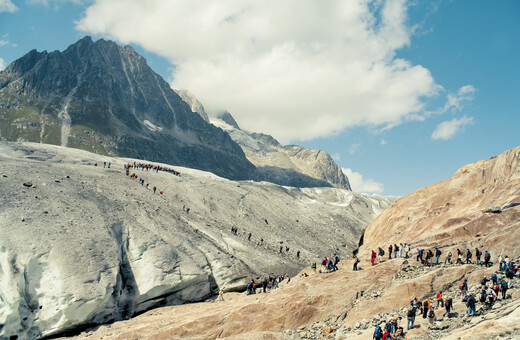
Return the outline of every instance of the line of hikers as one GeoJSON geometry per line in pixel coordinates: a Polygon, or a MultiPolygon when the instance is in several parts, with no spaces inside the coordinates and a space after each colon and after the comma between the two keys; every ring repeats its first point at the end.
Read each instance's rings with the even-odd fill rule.
{"type": "Polygon", "coordinates": [[[181,176],[181,173],[173,169],[163,167],[159,165],[140,163],[133,162],[133,164],[129,163],[124,165],[124,166],[126,170],[133,169],[139,170],[140,169],[143,171],[149,171],[151,170],[156,172],[161,171],[167,172],[177,176],[181,176]]]}
{"type": "Polygon", "coordinates": [[[290,277],[286,274],[280,276],[272,277],[270,276],[257,284],[253,279],[248,283],[246,287],[247,295],[265,293],[269,290],[271,290],[279,288],[279,284],[286,280],[287,285],[290,281],[290,277]]]}
{"type": "MultiPolygon", "coordinates": [[[[329,273],[338,270],[337,264],[341,261],[335,252],[332,257],[324,257],[321,263],[322,268],[317,271],[320,273],[329,273]]],[[[311,267],[314,271],[316,274],[317,268],[317,261],[315,260],[311,263],[311,267]]]]}
{"type": "MultiPolygon", "coordinates": [[[[390,244],[388,248],[388,260],[392,259],[393,254],[394,258],[401,257],[409,258],[410,246],[406,243],[400,243],[400,245],[394,244],[395,245],[390,244]]],[[[385,251],[380,246],[377,253],[372,249],[371,256],[371,263],[373,267],[376,263],[376,259],[378,256],[378,262],[380,263],[384,262],[385,251]]],[[[355,261],[358,262],[360,261],[355,261]]],[[[357,269],[357,264],[356,267],[357,269]]]]}
{"type": "MultiPolygon", "coordinates": [[[[439,248],[435,247],[434,249],[425,249],[417,248],[416,262],[417,261],[426,266],[440,265],[440,259],[442,252],[439,248]]],[[[484,261],[481,260],[482,256],[482,251],[477,248],[475,248],[476,265],[483,265],[487,267],[492,266],[491,258],[491,254],[487,251],[485,251],[484,256],[484,261]]],[[[465,261],[463,263],[464,256],[464,252],[457,248],[457,259],[455,264],[472,264],[473,253],[468,249],[466,250],[465,261]]],[[[444,260],[444,264],[453,264],[453,259],[452,261],[453,254],[449,250],[444,260]]]]}

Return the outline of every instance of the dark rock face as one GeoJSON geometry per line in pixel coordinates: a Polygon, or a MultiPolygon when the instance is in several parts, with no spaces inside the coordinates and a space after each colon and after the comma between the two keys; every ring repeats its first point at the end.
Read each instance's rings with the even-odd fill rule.
{"type": "Polygon", "coordinates": [[[230,179],[256,179],[256,167],[248,161],[240,147],[223,131],[208,123],[197,114],[173,91],[167,83],[148,66],[145,59],[129,46],[122,47],[110,41],[100,40],[94,43],[90,37],[85,37],[64,51],[44,52],[31,51],[13,63],[0,74],[0,140],[41,142],[78,148],[103,154],[132,157],[206,170],[230,179]]]}

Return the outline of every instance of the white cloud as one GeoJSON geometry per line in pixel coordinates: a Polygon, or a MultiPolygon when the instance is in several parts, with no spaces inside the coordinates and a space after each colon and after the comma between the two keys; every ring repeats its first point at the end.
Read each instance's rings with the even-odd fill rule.
{"type": "Polygon", "coordinates": [[[4,70],[6,67],[6,65],[3,59],[1,57],[0,60],[0,71],[4,70]]]}
{"type": "Polygon", "coordinates": [[[380,145],[386,145],[387,143],[387,141],[382,139],[380,142],[380,145]]]}
{"type": "Polygon", "coordinates": [[[244,129],[272,134],[283,143],[296,140],[306,140],[338,133],[350,126],[382,126],[399,122],[424,108],[424,98],[436,94],[438,87],[430,73],[426,68],[395,57],[396,50],[410,44],[411,29],[406,24],[407,5],[405,0],[364,1],[356,0],[305,1],[297,0],[276,1],[230,0],[217,1],[201,0],[183,1],[179,0],[95,0],[77,24],[78,30],[116,40],[122,43],[136,43],[148,50],[168,58],[175,66],[172,87],[188,89],[197,96],[211,115],[228,109],[244,129]]]}
{"type": "Polygon", "coordinates": [[[330,156],[334,159],[332,160],[335,160],[337,162],[339,162],[341,158],[341,155],[338,153],[336,153],[330,156]]]}
{"type": "Polygon", "coordinates": [[[452,120],[443,122],[439,124],[433,132],[431,136],[432,140],[447,140],[451,138],[460,131],[463,131],[464,127],[474,123],[473,117],[467,117],[465,116],[459,119],[456,118],[452,120]]]}
{"type": "Polygon", "coordinates": [[[355,143],[357,144],[352,144],[349,149],[349,153],[352,155],[357,151],[362,144],[360,143],[355,143]]]}
{"type": "Polygon", "coordinates": [[[18,10],[18,8],[13,4],[11,0],[0,0],[0,13],[7,12],[14,12],[18,10]]]}
{"type": "Polygon", "coordinates": [[[365,180],[362,174],[353,171],[349,168],[342,168],[343,173],[348,177],[349,181],[354,192],[359,192],[371,194],[376,193],[382,193],[384,189],[384,185],[373,180],[374,179],[369,179],[365,180]]]}
{"type": "Polygon", "coordinates": [[[10,41],[5,40],[0,40],[0,46],[4,46],[10,43],[8,42],[10,41]]]}
{"type": "Polygon", "coordinates": [[[461,87],[458,91],[456,95],[454,94],[447,94],[447,101],[444,107],[439,113],[444,113],[450,110],[454,112],[459,111],[462,109],[464,102],[471,101],[473,100],[476,89],[471,85],[466,85],[461,87]]]}

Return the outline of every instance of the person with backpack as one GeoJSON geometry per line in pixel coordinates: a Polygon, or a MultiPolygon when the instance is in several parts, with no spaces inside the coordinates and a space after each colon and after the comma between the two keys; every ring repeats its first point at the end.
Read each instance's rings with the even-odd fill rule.
{"type": "Polygon", "coordinates": [[[486,268],[490,265],[490,261],[491,257],[489,252],[486,249],[484,257],[484,264],[486,268]]]}
{"type": "Polygon", "coordinates": [[[434,323],[436,319],[436,315],[433,306],[432,307],[429,312],[428,315],[429,327],[427,328],[432,328],[434,327],[434,323]]]}
{"type": "Polygon", "coordinates": [[[373,336],[373,340],[382,340],[383,336],[383,332],[381,327],[379,326],[381,325],[377,325],[375,328],[374,334],[373,336]]]}
{"type": "Polygon", "coordinates": [[[436,265],[439,265],[439,259],[442,253],[440,249],[436,248],[435,249],[436,265]]]}
{"type": "Polygon", "coordinates": [[[480,293],[480,297],[479,302],[483,304],[486,303],[487,297],[487,288],[485,287],[483,287],[480,293]]]}
{"type": "Polygon", "coordinates": [[[445,266],[447,263],[451,264],[452,262],[451,257],[452,259],[452,255],[451,251],[449,252],[448,253],[444,262],[445,266]]]}
{"type": "Polygon", "coordinates": [[[486,287],[487,286],[487,282],[491,281],[485,276],[481,279],[481,281],[480,282],[483,287],[486,287]]]}
{"type": "Polygon", "coordinates": [[[463,279],[465,280],[460,284],[459,288],[461,291],[461,297],[464,299],[467,295],[468,287],[467,283],[467,279],[463,279]]]}
{"type": "Polygon", "coordinates": [[[401,258],[403,257],[403,253],[404,247],[402,243],[400,243],[399,248],[399,257],[401,258]]]}
{"type": "Polygon", "coordinates": [[[453,306],[453,302],[452,298],[447,298],[444,303],[444,306],[446,310],[446,313],[443,315],[445,315],[449,318],[450,318],[450,314],[452,306],[453,306]]]}
{"type": "Polygon", "coordinates": [[[495,292],[492,287],[489,287],[487,291],[488,302],[491,307],[494,303],[497,297],[496,293],[495,292]]]}
{"type": "Polygon", "coordinates": [[[470,250],[468,248],[466,255],[466,264],[471,264],[472,262],[471,263],[472,254],[470,250]]]}
{"type": "Polygon", "coordinates": [[[423,303],[423,319],[425,319],[427,318],[429,309],[432,307],[429,299],[426,299],[423,303]]]}
{"type": "Polygon", "coordinates": [[[386,340],[393,339],[390,333],[391,332],[385,331],[385,333],[383,335],[382,340],[386,340]]]}
{"type": "Polygon", "coordinates": [[[482,265],[481,256],[482,255],[481,251],[477,248],[475,248],[475,253],[477,264],[478,265],[482,265]]]}
{"type": "Polygon", "coordinates": [[[372,250],[371,259],[371,263],[373,267],[375,264],[376,254],[374,250],[372,250]]]}
{"type": "Polygon", "coordinates": [[[493,285],[496,285],[498,282],[498,276],[496,272],[491,275],[491,279],[493,283],[493,285]]]}
{"type": "Polygon", "coordinates": [[[317,268],[316,260],[315,260],[311,263],[311,267],[316,274],[316,266],[317,268]]]}
{"type": "Polygon", "coordinates": [[[340,261],[339,257],[335,254],[334,253],[333,263],[333,267],[334,271],[338,270],[338,269],[337,265],[340,261]]]}
{"type": "Polygon", "coordinates": [[[397,258],[398,254],[399,248],[396,243],[395,245],[394,243],[394,249],[393,247],[394,251],[394,258],[397,258]]]}
{"type": "Polygon", "coordinates": [[[388,333],[390,335],[392,332],[392,325],[391,321],[390,321],[386,323],[385,326],[385,333],[388,333]]]}
{"type": "Polygon", "coordinates": [[[475,311],[476,301],[473,295],[469,295],[469,296],[466,302],[468,308],[467,312],[467,316],[469,317],[471,316],[475,316],[475,311]]]}
{"type": "Polygon", "coordinates": [[[439,304],[442,308],[444,305],[444,301],[442,296],[442,292],[439,291],[436,297],[437,304],[436,305],[437,309],[439,306],[439,304]]]}
{"type": "Polygon", "coordinates": [[[416,314],[416,309],[412,307],[412,308],[409,309],[407,315],[407,330],[409,330],[414,327],[415,318],[416,314]]]}
{"type": "Polygon", "coordinates": [[[358,266],[357,268],[359,261],[360,263],[360,259],[355,255],[354,256],[353,271],[357,271],[358,270],[358,266]]]}
{"type": "Polygon", "coordinates": [[[383,249],[380,246],[379,249],[379,253],[378,251],[379,259],[379,263],[382,263],[383,261],[383,257],[385,253],[383,249]]]}
{"type": "Polygon", "coordinates": [[[503,280],[499,281],[500,285],[500,290],[502,294],[502,299],[506,299],[506,293],[508,289],[508,285],[505,279],[501,279],[503,280]]]}
{"type": "Polygon", "coordinates": [[[391,243],[388,249],[389,255],[389,260],[392,259],[392,251],[393,247],[391,243]]]}

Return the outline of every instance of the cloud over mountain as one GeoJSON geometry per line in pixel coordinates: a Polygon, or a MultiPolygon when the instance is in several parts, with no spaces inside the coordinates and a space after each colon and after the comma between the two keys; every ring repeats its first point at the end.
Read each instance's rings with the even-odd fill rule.
{"type": "Polygon", "coordinates": [[[148,50],[168,58],[174,65],[172,87],[187,88],[201,100],[210,114],[226,109],[234,115],[245,129],[260,131],[273,135],[283,143],[294,140],[305,140],[337,133],[348,127],[394,125],[424,108],[423,99],[436,93],[438,87],[430,73],[426,68],[395,57],[396,51],[410,43],[411,30],[406,23],[407,3],[402,0],[368,2],[364,1],[330,1],[326,3],[294,0],[282,2],[226,1],[217,3],[199,0],[187,2],[160,0],[149,2],[114,0],[95,0],[77,24],[78,30],[110,37],[124,43],[136,43],[148,50]]]}

